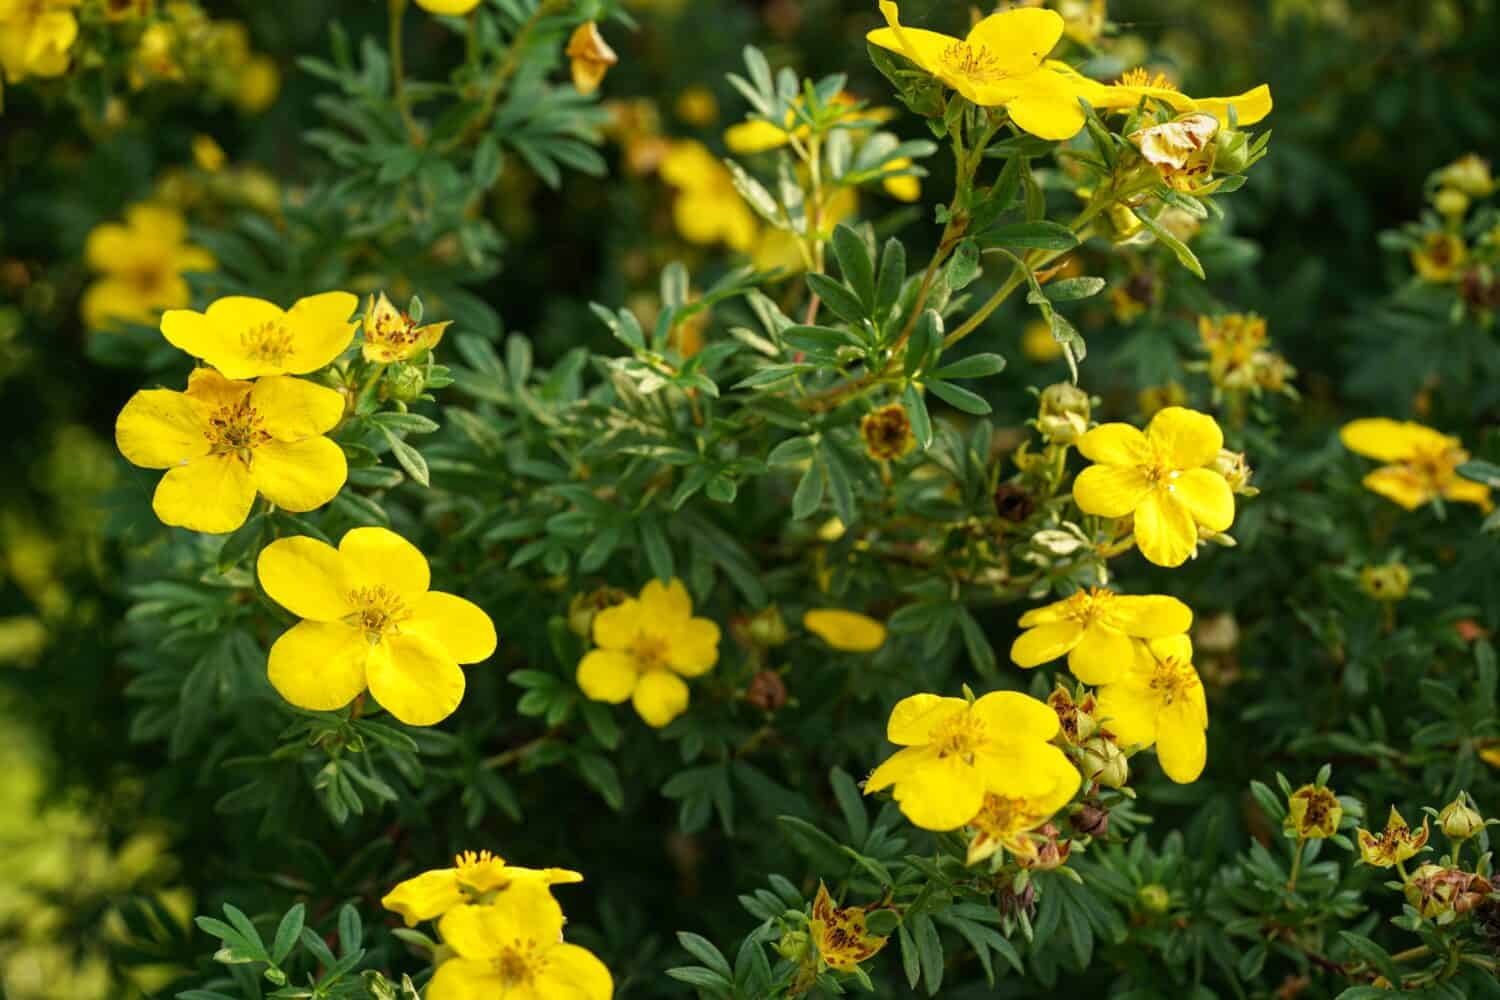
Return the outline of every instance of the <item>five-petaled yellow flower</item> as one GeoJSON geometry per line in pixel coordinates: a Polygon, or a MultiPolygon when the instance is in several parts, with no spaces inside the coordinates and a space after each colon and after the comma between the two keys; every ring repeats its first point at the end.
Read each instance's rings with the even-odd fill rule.
{"type": "Polygon", "coordinates": [[[277,639],[270,652],[268,670],[271,683],[288,702],[303,709],[327,711],[343,707],[368,688],[379,705],[407,725],[428,726],[443,720],[460,705],[466,686],[461,664],[476,664],[493,654],[497,641],[492,619],[475,604],[455,595],[431,590],[428,561],[416,547],[392,531],[377,527],[358,527],[346,532],[337,548],[304,535],[279,539],[261,551],[257,566],[260,583],[270,597],[302,620],[277,639]]]}
{"type": "Polygon", "coordinates": [[[1049,792],[1039,796],[1017,797],[986,794],[980,810],[967,825],[975,831],[967,852],[967,863],[973,865],[985,860],[1000,851],[1008,850],[1021,861],[1034,861],[1039,854],[1039,839],[1030,835],[1032,831],[1046,823],[1055,813],[1070,801],[1077,788],[1077,783],[1060,780],[1049,792]]]}
{"type": "Polygon", "coordinates": [[[500,905],[462,906],[446,913],[439,923],[440,934],[453,956],[440,963],[424,995],[429,1000],[610,1000],[614,985],[607,967],[587,949],[562,941],[563,912],[544,886],[524,883],[508,891],[500,905]]]}
{"type": "Polygon", "coordinates": [[[1032,668],[1067,654],[1070,672],[1087,684],[1106,684],[1118,680],[1135,659],[1131,637],[1143,639],[1163,638],[1188,632],[1192,621],[1192,611],[1178,599],[1159,595],[1144,596],[1118,595],[1104,587],[1078,591],[1061,601],[1025,612],[1018,623],[1025,630],[1013,643],[1010,656],[1019,667],[1032,668]]]}
{"type": "Polygon", "coordinates": [[[866,795],[894,785],[894,798],[911,823],[928,830],[954,830],[970,822],[981,811],[986,794],[1025,799],[1061,795],[1064,802],[1075,792],[1082,778],[1061,750],[1047,742],[1057,734],[1060,725],[1056,713],[1044,703],[1018,692],[1000,691],[985,695],[974,701],[922,693],[905,698],[895,706],[888,721],[887,740],[903,747],[873,771],[865,785],[866,795]]]}
{"type": "Polygon", "coordinates": [[[182,308],[166,312],[161,319],[161,332],[170,343],[219,370],[228,378],[240,379],[268,375],[309,373],[324,367],[340,355],[352,340],[356,325],[350,318],[358,306],[357,296],[337,290],[303,298],[286,311],[268,301],[244,296],[223,297],[213,302],[203,314],[182,308]]]}
{"type": "Polygon", "coordinates": [[[80,5],[81,0],[0,0],[0,65],[6,82],[17,83],[28,76],[55,77],[67,72],[69,64],[69,51],[78,37],[78,22],[72,10],[80,5]]]}
{"type": "Polygon", "coordinates": [[[430,350],[438,344],[451,321],[418,326],[406,312],[397,309],[382,291],[378,296],[371,296],[364,318],[362,354],[366,361],[386,363],[408,360],[423,350],[430,350]]]}
{"type": "Polygon", "coordinates": [[[733,177],[723,163],[698,141],[684,140],[673,143],[661,163],[660,172],[662,179],[677,191],[673,206],[674,222],[679,233],[689,242],[708,245],[721,242],[738,251],[747,252],[755,242],[758,230],[757,218],[735,189],[733,177]]]}
{"type": "Polygon", "coordinates": [[[1455,468],[1470,458],[1459,439],[1410,421],[1397,421],[1385,418],[1370,418],[1353,421],[1342,428],[1340,438],[1345,447],[1359,454],[1387,463],[1366,475],[1362,481],[1365,487],[1411,511],[1440,497],[1446,500],[1475,504],[1487,511],[1493,507],[1488,486],[1458,476],[1455,468]]]}
{"type": "Polygon", "coordinates": [[[804,614],[803,625],[835,650],[854,652],[872,652],[879,649],[885,642],[888,633],[883,623],[862,614],[840,609],[812,609],[804,614]]]}
{"type": "Polygon", "coordinates": [[[1079,102],[1081,77],[1060,72],[1045,58],[1064,33],[1064,20],[1054,11],[1036,8],[1010,10],[988,16],[973,27],[964,39],[901,25],[897,4],[886,0],[879,5],[889,27],[872,30],[866,37],[870,43],[902,55],[977,105],[1005,108],[1016,126],[1040,138],[1058,140],[1070,138],[1083,128],[1085,117],[1079,102]]]}
{"type": "Polygon", "coordinates": [[[809,932],[821,966],[847,972],[852,970],[881,950],[887,942],[887,937],[870,934],[866,927],[867,908],[858,906],[835,906],[824,884],[820,881],[809,923],[809,932]]]}
{"type": "Polygon", "coordinates": [[[690,692],[682,677],[697,677],[711,670],[717,661],[720,630],[714,621],[693,616],[691,598],[681,580],[674,578],[667,586],[654,579],[647,583],[638,596],[598,612],[593,621],[593,637],[597,647],[585,655],[578,667],[577,680],[584,694],[591,699],[617,704],[631,699],[641,718],[653,727],[664,727],[686,709],[690,692]]]}
{"type": "Polygon", "coordinates": [[[229,533],[245,522],[258,492],[278,507],[299,512],[312,510],[332,500],[347,479],[347,463],[341,447],[323,435],[338,423],[344,411],[344,398],[334,390],[297,378],[274,376],[252,382],[230,380],[210,368],[195,369],[184,392],[162,389],[139,390],[126,404],[116,421],[116,443],[126,459],[140,467],[167,470],[154,492],[153,510],[164,523],[210,533],[229,533]]]}
{"type": "Polygon", "coordinates": [[[1288,812],[1284,820],[1284,828],[1300,839],[1326,839],[1336,835],[1343,816],[1343,808],[1334,792],[1328,788],[1309,784],[1301,787],[1292,793],[1288,802],[1288,812]]]}
{"type": "Polygon", "coordinates": [[[1377,835],[1360,827],[1357,831],[1357,839],[1362,862],[1377,867],[1391,867],[1407,860],[1419,853],[1426,845],[1430,835],[1429,821],[1425,816],[1420,831],[1414,833],[1396,808],[1392,805],[1385,829],[1377,835]]]}
{"type": "Polygon", "coordinates": [[[488,851],[465,851],[454,858],[455,867],[428,871],[398,884],[381,901],[382,906],[400,915],[409,928],[422,921],[435,919],[463,905],[492,904],[514,888],[530,885],[546,886],[582,882],[581,873],[561,868],[533,869],[507,865],[504,860],[488,851]]]}
{"type": "Polygon", "coordinates": [[[102,223],[89,233],[84,252],[89,266],[103,275],[87,287],[80,303],[84,324],[91,329],[105,329],[114,321],[154,323],[163,310],[184,307],[192,300],[183,273],[212,270],[217,263],[205,249],[187,243],[187,226],[181,214],[169,207],[141,202],[125,209],[125,223],[102,223]]]}
{"type": "Polygon", "coordinates": [[[1204,689],[1192,662],[1192,647],[1186,635],[1136,642],[1136,654],[1128,671],[1118,682],[1103,686],[1097,691],[1098,719],[1122,747],[1155,745],[1164,772],[1176,783],[1191,783],[1199,777],[1206,763],[1206,733],[1208,718],[1204,689]]]}
{"type": "Polygon", "coordinates": [[[1179,566],[1193,554],[1198,543],[1200,526],[1212,533],[1223,532],[1231,526],[1235,514],[1233,494],[1225,478],[1212,468],[1223,445],[1223,434],[1212,416],[1173,405],[1156,413],[1144,433],[1125,423],[1109,423],[1091,430],[1079,440],[1079,452],[1095,463],[1077,476],[1072,496],[1083,512],[1113,518],[1132,516],[1135,542],[1146,559],[1160,566],[1179,566]]]}

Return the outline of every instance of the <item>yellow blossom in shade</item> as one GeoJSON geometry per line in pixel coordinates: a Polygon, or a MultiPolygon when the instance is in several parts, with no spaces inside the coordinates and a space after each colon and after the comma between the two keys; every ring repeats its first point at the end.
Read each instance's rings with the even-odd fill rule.
{"type": "Polygon", "coordinates": [[[1193,616],[1189,607],[1174,597],[1119,595],[1102,587],[1079,591],[1065,599],[1024,613],[1018,622],[1025,631],[1013,642],[1010,656],[1019,667],[1031,668],[1067,655],[1070,672],[1087,684],[1106,684],[1118,680],[1133,663],[1136,653],[1131,638],[1156,639],[1185,633],[1191,626],[1193,616]]]}
{"type": "Polygon", "coordinates": [[[1462,448],[1460,440],[1414,422],[1377,418],[1352,421],[1341,429],[1340,438],[1345,447],[1361,455],[1387,463],[1365,476],[1362,482],[1365,487],[1411,511],[1439,497],[1449,501],[1475,504],[1487,511],[1493,507],[1488,486],[1457,476],[1456,467],[1469,459],[1469,453],[1462,448]]]}
{"type": "Polygon", "coordinates": [[[675,578],[665,585],[653,578],[637,596],[600,611],[593,619],[593,637],[597,647],[586,654],[578,665],[577,678],[581,691],[593,700],[617,704],[630,699],[641,718],[653,727],[664,727],[686,709],[690,692],[682,677],[697,677],[711,670],[718,660],[719,626],[710,620],[693,616],[691,598],[681,580],[675,578]]]}
{"type": "Polygon", "coordinates": [[[618,63],[618,56],[605,40],[594,21],[590,20],[579,25],[571,35],[564,54],[570,59],[570,69],[575,88],[582,94],[592,94],[597,90],[609,68],[618,63]]]}
{"type": "Polygon", "coordinates": [[[582,882],[583,876],[575,871],[553,868],[538,870],[507,865],[504,860],[488,851],[465,851],[454,858],[454,867],[432,870],[397,884],[381,901],[382,906],[400,915],[408,927],[436,918],[465,904],[492,904],[503,900],[504,893],[513,888],[535,885],[545,886],[582,882]]]}
{"type": "Polygon", "coordinates": [[[1386,868],[1408,860],[1417,854],[1426,846],[1430,833],[1429,822],[1425,817],[1421,829],[1414,833],[1396,808],[1392,805],[1384,831],[1376,834],[1362,828],[1357,830],[1357,841],[1362,861],[1372,866],[1386,868]]]}
{"type": "Polygon", "coordinates": [[[1022,351],[1029,360],[1043,363],[1055,360],[1061,357],[1063,352],[1062,346],[1052,334],[1050,326],[1044,321],[1037,320],[1027,324],[1022,335],[1022,351]]]}
{"type": "Polygon", "coordinates": [[[480,0],[415,0],[417,5],[430,13],[449,16],[457,16],[467,14],[479,5],[480,0]]]}
{"type": "Polygon", "coordinates": [[[363,357],[368,361],[386,363],[408,360],[421,351],[433,349],[440,341],[451,321],[418,326],[406,312],[397,309],[382,291],[378,296],[371,296],[363,320],[363,357]]]}
{"type": "Polygon", "coordinates": [[[1336,835],[1343,815],[1343,809],[1336,796],[1329,788],[1308,784],[1293,792],[1288,801],[1288,811],[1283,823],[1284,829],[1300,839],[1325,839],[1336,835]]]}
{"type": "Polygon", "coordinates": [[[673,106],[675,115],[681,120],[696,127],[706,127],[713,124],[717,119],[719,114],[718,102],[712,91],[702,85],[694,85],[681,92],[676,99],[673,106]]]}
{"type": "Polygon", "coordinates": [[[987,794],[980,810],[967,825],[975,831],[967,851],[967,864],[973,865],[985,860],[1003,850],[1008,850],[1019,860],[1030,862],[1038,859],[1039,840],[1028,834],[1047,822],[1054,814],[1071,800],[1080,783],[1057,770],[1058,781],[1052,789],[1041,795],[1016,797],[987,794]]]}
{"type": "Polygon", "coordinates": [[[140,467],[166,470],[155,491],[152,508],[164,523],[210,533],[232,532],[245,521],[258,492],[278,507],[297,512],[312,510],[332,500],[347,479],[346,458],[338,445],[323,435],[338,423],[344,411],[344,398],[334,390],[299,379],[276,375],[251,382],[229,380],[210,368],[195,369],[185,392],[162,389],[140,390],[126,404],[116,420],[116,442],[125,459],[140,467]]]}
{"type": "Polygon", "coordinates": [[[906,410],[900,403],[891,403],[865,414],[861,420],[860,431],[867,455],[878,461],[894,461],[903,458],[915,448],[916,442],[906,410]]]}
{"type": "Polygon", "coordinates": [[[562,940],[564,920],[561,908],[542,885],[522,885],[510,890],[496,905],[462,906],[447,912],[439,923],[439,933],[453,956],[441,962],[424,994],[427,1000],[609,1000],[613,994],[613,980],[606,966],[588,950],[562,940]]]}
{"type": "Polygon", "coordinates": [[[376,703],[407,725],[428,726],[443,720],[459,706],[467,684],[460,665],[482,662],[494,652],[497,640],[492,620],[481,608],[462,597],[429,589],[430,571],[426,558],[413,544],[383,527],[359,527],[346,532],[337,548],[304,535],[279,539],[262,550],[257,563],[258,578],[267,595],[302,620],[280,636],[269,651],[269,681],[288,702],[303,709],[325,711],[342,708],[368,688],[376,703]]]}
{"type": "MultiPolygon", "coordinates": [[[[740,155],[751,155],[779,148],[796,139],[807,139],[811,134],[811,127],[804,122],[800,123],[796,108],[806,107],[805,98],[798,97],[795,108],[789,109],[781,126],[762,119],[751,119],[729,127],[724,134],[725,144],[731,152],[740,155]]],[[[828,105],[848,109],[842,113],[840,120],[845,125],[874,125],[889,119],[895,114],[890,108],[877,107],[854,110],[859,101],[855,96],[846,92],[839,92],[829,100],[828,105]]],[[[908,159],[888,161],[887,169],[903,169],[912,162],[908,159]]]]}
{"type": "Polygon", "coordinates": [[[867,908],[857,906],[835,906],[824,884],[820,881],[809,923],[809,935],[816,949],[821,966],[847,972],[852,971],[861,963],[872,957],[886,945],[887,937],[870,934],[866,928],[867,908]]]}
{"type": "Polygon", "coordinates": [[[1078,75],[1059,73],[1044,59],[1062,36],[1064,20],[1054,11],[1033,8],[1011,10],[990,15],[977,23],[963,39],[900,25],[898,5],[887,0],[879,5],[888,26],[869,32],[867,42],[904,56],[978,106],[1005,107],[1014,125],[1040,138],[1058,140],[1070,138],[1083,128],[1085,117],[1079,101],[1078,75]]]}
{"type": "Polygon", "coordinates": [[[1158,411],[1144,432],[1124,423],[1107,423],[1083,435],[1078,450],[1095,464],[1081,471],[1074,483],[1073,498],[1084,513],[1115,518],[1132,517],[1136,544],[1146,559],[1160,566],[1181,566],[1196,550],[1200,528],[1221,533],[1231,526],[1235,513],[1233,495],[1225,479],[1212,468],[1223,445],[1223,434],[1212,416],[1176,406],[1158,411]]]}
{"type": "Polygon", "coordinates": [[[882,187],[886,194],[902,202],[910,203],[918,201],[921,196],[921,178],[914,174],[902,174],[898,172],[912,168],[914,162],[908,157],[898,157],[887,162],[884,166],[884,173],[882,177],[882,187]]]}
{"type": "Polygon", "coordinates": [[[986,794],[1025,799],[1061,794],[1058,785],[1066,786],[1069,799],[1082,779],[1059,748],[1048,743],[1060,730],[1057,714],[1043,702],[1017,692],[1003,691],[987,694],[972,702],[964,699],[922,693],[905,698],[895,706],[888,721],[887,740],[902,747],[871,774],[864,787],[867,795],[892,786],[894,798],[904,815],[914,824],[928,830],[954,830],[970,822],[982,809],[986,794]]]}
{"type": "Polygon", "coordinates": [[[804,626],[834,649],[851,652],[873,652],[883,645],[887,636],[886,627],[881,622],[861,614],[844,609],[810,609],[803,617],[804,626]]]}
{"type": "Polygon", "coordinates": [[[1410,256],[1412,265],[1418,276],[1428,282],[1440,284],[1457,281],[1468,256],[1468,250],[1462,238],[1454,233],[1444,232],[1429,232],[1424,238],[1422,246],[1411,251],[1410,256]]]}
{"type": "Polygon", "coordinates": [[[82,0],[0,0],[0,65],[6,82],[17,83],[29,76],[54,77],[66,72],[69,65],[69,51],[78,37],[78,23],[74,11],[82,0]]]}
{"type": "Polygon", "coordinates": [[[227,158],[223,149],[211,136],[204,134],[198,134],[193,137],[191,145],[194,161],[199,168],[210,173],[219,171],[226,163],[227,158]]]}
{"type": "Polygon", "coordinates": [[[1437,174],[1439,181],[1471,197],[1483,198],[1494,192],[1495,186],[1489,162],[1475,154],[1469,153],[1440,170],[1437,174]]]}
{"type": "Polygon", "coordinates": [[[723,243],[738,251],[748,251],[755,242],[758,226],[754,214],[739,195],[728,169],[701,143],[691,140],[673,142],[660,167],[661,177],[677,191],[673,208],[676,227],[684,239],[697,244],[723,243]]]}
{"type": "Polygon", "coordinates": [[[85,246],[85,257],[90,267],[104,274],[85,290],[81,304],[82,320],[91,329],[104,329],[114,321],[153,323],[163,311],[188,305],[192,294],[182,275],[187,272],[212,270],[217,263],[207,251],[186,242],[187,226],[182,214],[164,206],[141,202],[126,209],[124,223],[104,223],[91,230],[85,246]]]}
{"type": "Polygon", "coordinates": [[[1098,719],[1122,747],[1155,745],[1163,770],[1175,783],[1195,782],[1205,766],[1208,718],[1204,690],[1192,662],[1192,645],[1186,635],[1136,643],[1136,653],[1129,669],[1119,681],[1100,688],[1097,693],[1098,719]]]}
{"type": "Polygon", "coordinates": [[[251,57],[237,73],[237,83],[234,99],[237,106],[246,114],[257,114],[269,108],[274,102],[279,91],[281,79],[279,69],[274,59],[265,55],[258,54],[251,57]]]}
{"type": "Polygon", "coordinates": [[[1151,75],[1143,68],[1137,68],[1125,74],[1113,84],[1102,84],[1085,77],[1066,63],[1048,60],[1047,67],[1066,78],[1071,89],[1099,110],[1127,110],[1135,108],[1144,100],[1162,102],[1178,113],[1198,112],[1210,115],[1223,127],[1229,126],[1231,107],[1238,127],[1256,124],[1270,114],[1274,105],[1269,87],[1263,84],[1241,94],[1230,97],[1194,98],[1183,93],[1162,74],[1151,75]]]}
{"type": "Polygon", "coordinates": [[[358,307],[357,296],[336,290],[302,298],[286,311],[268,301],[244,296],[223,297],[213,302],[203,314],[187,309],[170,310],[163,315],[160,329],[168,342],[220,370],[226,377],[238,379],[269,375],[309,373],[322,368],[339,356],[350,344],[357,325],[349,319],[358,307]]]}

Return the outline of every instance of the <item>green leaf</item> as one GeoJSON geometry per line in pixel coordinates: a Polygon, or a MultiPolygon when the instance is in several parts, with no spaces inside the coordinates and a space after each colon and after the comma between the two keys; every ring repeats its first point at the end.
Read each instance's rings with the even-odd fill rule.
{"type": "Polygon", "coordinates": [[[832,249],[839,264],[844,281],[854,293],[863,308],[862,315],[866,315],[873,311],[876,300],[876,288],[874,272],[874,263],[864,239],[849,225],[841,223],[834,228],[831,240],[832,249]]]}
{"type": "Polygon", "coordinates": [[[925,382],[925,387],[943,400],[961,411],[975,415],[986,415],[992,412],[992,407],[986,400],[971,391],[943,381],[933,379],[925,382]]]}
{"type": "Polygon", "coordinates": [[[676,937],[682,947],[711,970],[728,980],[732,980],[734,975],[726,958],[710,941],[694,933],[679,930],[676,937]]]}
{"type": "Polygon", "coordinates": [[[660,520],[657,516],[644,516],[637,521],[638,533],[648,564],[656,578],[665,583],[669,582],[675,575],[673,555],[660,520]]]}
{"type": "Polygon", "coordinates": [[[1159,224],[1144,208],[1134,208],[1133,212],[1160,243],[1168,248],[1185,268],[1201,280],[1205,279],[1205,272],[1197,257],[1189,247],[1159,224]]]}
{"type": "Polygon", "coordinates": [[[1053,302],[1072,301],[1090,297],[1101,291],[1107,285],[1104,279],[1091,276],[1061,279],[1043,286],[1045,297],[1053,302]]]}
{"type": "Polygon", "coordinates": [[[1500,490],[1500,466],[1484,460],[1471,460],[1458,465],[1455,471],[1465,478],[1481,483],[1500,490]]]}
{"type": "Polygon", "coordinates": [[[286,958],[295,944],[304,924],[305,916],[305,905],[298,903],[285,913],[274,936],[271,952],[272,963],[279,966],[286,958]]]}
{"type": "Polygon", "coordinates": [[[913,433],[919,445],[924,450],[930,446],[933,438],[933,428],[923,395],[914,382],[908,382],[903,391],[902,400],[912,427],[913,433]]]}
{"type": "Polygon", "coordinates": [[[831,312],[855,328],[860,327],[867,315],[868,311],[857,296],[843,285],[826,275],[815,273],[810,273],[805,276],[806,283],[811,290],[831,312]]]}
{"type": "Polygon", "coordinates": [[[907,377],[911,377],[936,362],[940,354],[943,340],[943,325],[940,315],[934,309],[926,309],[918,319],[906,346],[902,369],[907,377]]]}
{"type": "Polygon", "coordinates": [[[951,291],[956,292],[962,289],[974,281],[982,271],[979,247],[975,240],[969,238],[961,241],[955,249],[945,269],[946,281],[951,291]]]}
{"type": "Polygon", "coordinates": [[[426,461],[416,449],[397,436],[386,426],[380,424],[380,429],[397,461],[408,475],[425,488],[430,485],[429,473],[426,461]]]}
{"type": "Polygon", "coordinates": [[[877,318],[883,321],[897,301],[906,277],[906,253],[903,244],[893,236],[885,244],[882,252],[879,274],[877,279],[874,311],[877,318]]]}
{"type": "Polygon", "coordinates": [[[830,770],[829,779],[839,808],[849,830],[854,847],[862,847],[867,839],[869,831],[868,817],[863,799],[853,778],[838,766],[830,770]]]}
{"type": "Polygon", "coordinates": [[[980,353],[962,359],[933,372],[933,377],[942,379],[965,378],[977,378],[999,374],[1006,367],[1006,361],[1002,356],[992,353],[980,353]]]}
{"type": "Polygon", "coordinates": [[[922,914],[913,919],[914,929],[922,972],[928,995],[935,996],[941,986],[944,970],[942,941],[936,925],[929,915],[922,914]]]}
{"type": "Polygon", "coordinates": [[[792,508],[794,518],[798,520],[805,519],[817,511],[823,500],[825,485],[825,478],[819,461],[813,460],[804,472],[794,492],[792,508]]]}
{"type": "Polygon", "coordinates": [[[1066,250],[1078,246],[1080,242],[1076,234],[1066,226],[1047,221],[1034,221],[993,227],[980,234],[985,244],[1025,249],[1066,250]]]}

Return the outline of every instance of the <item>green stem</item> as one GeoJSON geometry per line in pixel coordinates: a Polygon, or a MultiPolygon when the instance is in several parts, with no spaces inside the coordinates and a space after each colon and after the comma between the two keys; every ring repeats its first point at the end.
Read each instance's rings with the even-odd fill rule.
{"type": "Polygon", "coordinates": [[[1287,891],[1291,892],[1295,891],[1300,869],[1305,842],[1305,838],[1299,837],[1297,843],[1291,867],[1290,876],[1286,886],[1287,891]]]}
{"type": "Polygon", "coordinates": [[[444,147],[443,152],[448,152],[465,144],[483,131],[498,101],[510,79],[519,68],[521,56],[532,32],[543,18],[566,7],[572,0],[543,0],[522,25],[512,39],[504,60],[491,78],[489,87],[482,100],[478,114],[472,119],[469,125],[444,147]]]}
{"type": "Polygon", "coordinates": [[[402,23],[408,0],[388,0],[388,42],[392,75],[393,97],[399,114],[409,137],[415,141],[420,131],[411,113],[409,100],[405,87],[402,23]]]}

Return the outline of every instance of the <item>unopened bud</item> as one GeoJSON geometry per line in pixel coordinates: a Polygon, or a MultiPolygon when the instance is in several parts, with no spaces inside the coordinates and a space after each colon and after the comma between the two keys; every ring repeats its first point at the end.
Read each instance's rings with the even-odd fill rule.
{"type": "Polygon", "coordinates": [[[993,496],[994,503],[998,516],[1004,520],[1014,523],[1021,523],[1028,519],[1035,509],[1035,502],[1026,489],[1018,484],[1010,483],[1002,483],[996,489],[993,496]]]}
{"type": "Polygon", "coordinates": [[[1470,202],[1469,196],[1456,188],[1444,187],[1437,192],[1433,199],[1434,206],[1440,214],[1450,217],[1461,217],[1467,212],[1470,202]]]}
{"type": "Polygon", "coordinates": [[[1097,736],[1084,744],[1080,766],[1085,779],[1096,782],[1103,787],[1118,789],[1125,786],[1129,778],[1129,766],[1127,757],[1113,741],[1097,736]]]}
{"type": "Polygon", "coordinates": [[[1401,562],[1392,562],[1383,565],[1367,566],[1361,569],[1359,579],[1360,587],[1369,597],[1382,602],[1396,602],[1405,599],[1410,590],[1411,578],[1410,570],[1401,562]]]}
{"type": "Polygon", "coordinates": [[[774,712],[785,706],[788,696],[787,689],[780,674],[772,670],[760,670],[751,680],[745,695],[747,701],[756,708],[766,712],[774,712]]]}
{"type": "Polygon", "coordinates": [[[746,625],[746,633],[752,641],[761,646],[772,647],[784,644],[788,637],[787,626],[777,606],[773,604],[757,612],[750,617],[746,625]]]}
{"type": "Polygon", "coordinates": [[[426,376],[421,368],[406,364],[396,364],[386,372],[384,380],[385,395],[390,399],[405,403],[411,403],[420,399],[426,387],[426,376]]]}
{"type": "Polygon", "coordinates": [[[784,958],[795,963],[800,961],[809,954],[810,943],[810,936],[804,931],[788,931],[775,943],[775,950],[784,958]]]}
{"type": "Polygon", "coordinates": [[[1091,403],[1088,393],[1069,383],[1058,383],[1045,388],[1040,395],[1037,426],[1044,439],[1053,444],[1072,445],[1086,432],[1091,413],[1091,403]]]}
{"type": "Polygon", "coordinates": [[[1096,801],[1091,800],[1083,803],[1070,817],[1071,826],[1079,835],[1102,839],[1107,833],[1109,824],[1109,811],[1096,801]]]}
{"type": "Polygon", "coordinates": [[[1214,136],[1215,153],[1213,160],[1215,172],[1221,174],[1236,174],[1244,172],[1250,164],[1250,136],[1242,130],[1222,128],[1214,136]]]}
{"type": "Polygon", "coordinates": [[[1225,449],[1221,449],[1213,465],[1214,470],[1224,478],[1230,487],[1232,492],[1238,494],[1252,495],[1258,491],[1251,485],[1253,471],[1247,462],[1245,454],[1225,449]]]}
{"type": "Polygon", "coordinates": [[[1456,798],[1442,809],[1439,814],[1439,824],[1446,835],[1451,839],[1457,841],[1466,840],[1478,834],[1485,827],[1484,819],[1472,804],[1472,800],[1466,793],[1461,791],[1456,798]]]}
{"type": "Polygon", "coordinates": [[[1164,914],[1169,910],[1171,903],[1170,892],[1166,887],[1155,883],[1150,883],[1141,886],[1137,891],[1136,898],[1143,910],[1155,914],[1164,914]]]}

